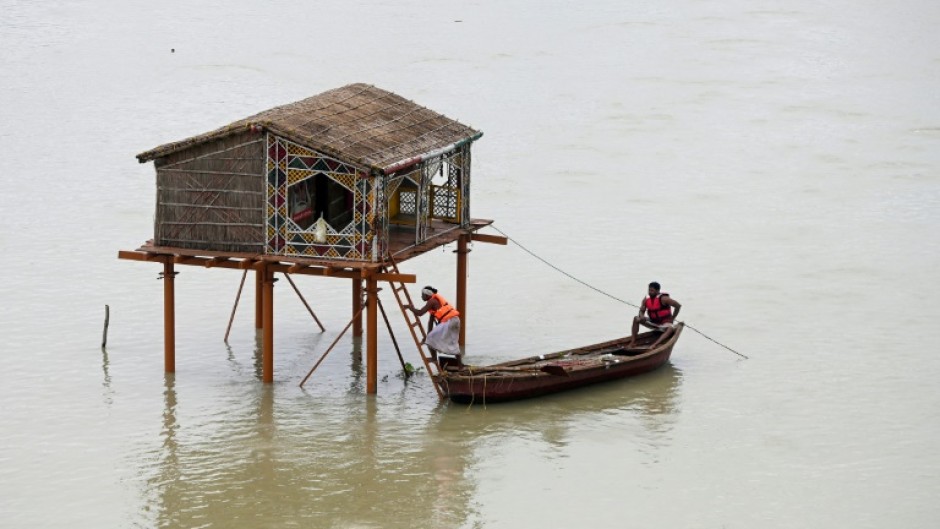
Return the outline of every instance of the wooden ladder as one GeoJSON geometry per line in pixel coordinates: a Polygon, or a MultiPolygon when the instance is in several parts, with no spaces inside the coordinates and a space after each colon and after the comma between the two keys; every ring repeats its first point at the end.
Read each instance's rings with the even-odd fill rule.
{"type": "MultiPolygon", "coordinates": [[[[440,365],[433,358],[428,347],[424,342],[426,338],[426,332],[419,318],[412,313],[407,307],[413,305],[411,297],[404,283],[389,281],[399,307],[408,325],[409,330],[431,380],[439,397],[443,399],[444,395],[439,383],[440,365]]],[[[389,253],[383,268],[383,272],[399,274],[399,270],[397,264],[389,253]]]]}

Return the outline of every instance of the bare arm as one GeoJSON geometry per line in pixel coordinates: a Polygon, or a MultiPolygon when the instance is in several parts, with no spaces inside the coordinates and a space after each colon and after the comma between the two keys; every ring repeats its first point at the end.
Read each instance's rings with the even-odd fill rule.
{"type": "Polygon", "coordinates": [[[419,317],[425,314],[430,310],[437,310],[440,306],[439,302],[434,298],[429,298],[425,305],[421,309],[417,309],[413,306],[409,304],[407,308],[411,310],[415,315],[419,317]]]}
{"type": "Polygon", "coordinates": [[[668,296],[662,296],[662,302],[667,305],[672,307],[674,309],[673,314],[673,319],[677,318],[681,308],[681,304],[675,300],[668,296]]]}

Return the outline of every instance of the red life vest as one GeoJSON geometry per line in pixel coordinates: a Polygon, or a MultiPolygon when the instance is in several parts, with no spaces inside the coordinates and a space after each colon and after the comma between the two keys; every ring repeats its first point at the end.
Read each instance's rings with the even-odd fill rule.
{"type": "Polygon", "coordinates": [[[648,314],[649,319],[652,323],[657,324],[672,322],[673,318],[671,308],[669,305],[663,304],[660,298],[663,296],[668,296],[668,293],[661,293],[653,298],[648,297],[643,301],[648,314]]]}
{"type": "Polygon", "coordinates": [[[438,323],[443,323],[454,317],[459,316],[459,312],[454,308],[439,294],[435,293],[430,297],[437,300],[440,306],[437,310],[429,309],[429,313],[436,319],[438,323]]]}

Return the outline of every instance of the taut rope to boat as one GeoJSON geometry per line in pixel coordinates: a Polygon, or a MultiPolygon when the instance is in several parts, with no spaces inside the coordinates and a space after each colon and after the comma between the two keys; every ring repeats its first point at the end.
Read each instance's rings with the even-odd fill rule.
{"type": "Polygon", "coordinates": [[[559,268],[528,249],[517,241],[495,226],[495,224],[491,224],[490,226],[522,249],[533,257],[541,261],[545,264],[575,281],[603,295],[622,303],[633,307],[639,309],[639,306],[616,297],[595,287],[559,268]]]}
{"type": "MultiPolygon", "coordinates": [[[[559,268],[545,259],[539,256],[527,248],[512,237],[501,230],[493,224],[489,226],[494,229],[527,253],[560,273],[581,284],[607,297],[626,305],[639,309],[638,305],[628,302],[589,284],[582,280],[559,268]]],[[[749,357],[710,337],[686,322],[683,324],[705,338],[741,357],[749,360],[749,357]]]]}

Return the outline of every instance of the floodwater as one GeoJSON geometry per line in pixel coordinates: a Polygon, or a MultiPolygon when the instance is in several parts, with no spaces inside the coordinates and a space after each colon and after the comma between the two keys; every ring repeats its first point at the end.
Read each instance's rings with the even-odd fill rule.
{"type": "MultiPolygon", "coordinates": [[[[0,289],[4,379],[0,390],[0,527],[202,527],[451,528],[589,527],[776,528],[932,528],[940,525],[940,413],[940,307],[940,3],[924,0],[876,1],[481,2],[32,2],[0,0],[0,235],[5,267],[0,289]],[[327,329],[322,334],[284,281],[277,287],[275,384],[263,386],[249,291],[243,298],[228,346],[222,340],[240,277],[236,271],[182,267],[177,282],[177,374],[162,372],[162,290],[157,265],[116,260],[118,249],[134,249],[152,235],[154,173],[133,156],[156,145],[204,132],[265,109],[352,82],[374,83],[486,132],[474,148],[473,217],[488,218],[532,253],[605,294],[636,304],[654,279],[684,305],[680,319],[751,358],[746,360],[692,332],[685,332],[669,366],[647,376],[532,401],[475,407],[438,403],[427,376],[404,381],[388,334],[381,329],[378,395],[366,396],[361,345],[346,336],[302,390],[297,384],[349,320],[349,282],[305,276],[296,280],[327,329]],[[100,349],[105,305],[111,306],[108,347],[100,349]]],[[[470,258],[467,359],[484,363],[606,340],[625,333],[635,309],[572,280],[519,248],[476,243],[470,258]]],[[[450,246],[404,264],[423,283],[452,292],[456,261],[450,246]]],[[[406,344],[404,323],[394,322],[399,341],[406,344]]]]}

